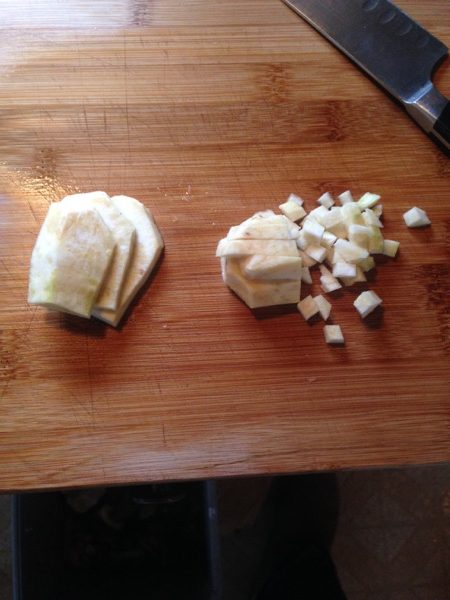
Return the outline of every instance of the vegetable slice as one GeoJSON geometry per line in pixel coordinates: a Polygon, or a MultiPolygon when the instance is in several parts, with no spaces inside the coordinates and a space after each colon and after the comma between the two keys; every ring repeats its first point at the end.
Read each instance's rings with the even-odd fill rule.
{"type": "Polygon", "coordinates": [[[76,208],[84,206],[96,209],[109,229],[114,240],[116,247],[109,270],[95,303],[95,309],[117,310],[121,289],[129,265],[135,242],[136,234],[134,227],[114,205],[110,197],[104,192],[99,192],[83,193],[67,196],[61,200],[61,204],[68,207],[76,208]]]}
{"type": "Polygon", "coordinates": [[[51,204],[37,239],[31,258],[28,302],[89,318],[96,298],[106,274],[114,251],[114,240],[108,228],[95,208],[65,206],[60,202],[51,204]]]}
{"type": "Polygon", "coordinates": [[[142,203],[133,198],[125,196],[115,196],[111,198],[114,205],[132,224],[136,230],[136,239],[135,250],[122,288],[118,307],[115,311],[109,310],[96,310],[92,312],[94,316],[116,327],[121,318],[135,296],[150,275],[163,249],[164,245],[162,238],[151,214],[142,203]]]}

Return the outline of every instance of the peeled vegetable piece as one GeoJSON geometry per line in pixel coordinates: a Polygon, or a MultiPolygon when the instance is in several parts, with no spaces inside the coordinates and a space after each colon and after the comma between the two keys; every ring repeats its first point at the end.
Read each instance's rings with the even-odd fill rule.
{"type": "Polygon", "coordinates": [[[146,281],[153,269],[163,249],[164,245],[162,238],[152,216],[142,203],[133,198],[125,196],[115,196],[111,198],[114,205],[132,224],[136,231],[136,237],[135,248],[121,292],[118,308],[114,311],[110,310],[94,310],[92,315],[116,327],[136,294],[146,281]]]}
{"type": "Polygon", "coordinates": [[[134,248],[136,235],[135,228],[129,220],[125,218],[118,208],[116,208],[110,197],[104,192],[99,191],[89,193],[69,195],[60,202],[66,206],[75,207],[84,206],[97,209],[113,236],[116,246],[109,270],[95,303],[95,309],[101,309],[116,310],[119,304],[120,294],[134,248]]]}
{"type": "Polygon", "coordinates": [[[96,209],[83,207],[75,208],[65,206],[61,203],[52,203],[50,207],[37,239],[31,258],[28,303],[35,304],[75,314],[87,318],[91,316],[92,308],[110,264],[115,246],[111,233],[96,209]]]}

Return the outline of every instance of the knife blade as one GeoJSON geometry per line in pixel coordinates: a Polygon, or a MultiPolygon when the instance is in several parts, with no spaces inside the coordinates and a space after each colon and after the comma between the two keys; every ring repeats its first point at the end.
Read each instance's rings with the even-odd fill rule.
{"type": "Polygon", "coordinates": [[[389,0],[282,0],[291,8],[302,17],[365,71],[403,105],[416,122],[428,133],[438,139],[446,148],[450,150],[450,101],[438,91],[432,81],[432,74],[437,66],[448,54],[448,48],[439,40],[412,19],[389,0]]]}

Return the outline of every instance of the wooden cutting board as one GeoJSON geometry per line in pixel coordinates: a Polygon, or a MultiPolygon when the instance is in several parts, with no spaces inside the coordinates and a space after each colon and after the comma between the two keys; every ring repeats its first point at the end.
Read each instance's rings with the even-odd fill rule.
{"type": "MultiPolygon", "coordinates": [[[[0,491],[396,465],[444,461],[450,458],[449,398],[450,344],[450,162],[396,104],[279,0],[108,0],[99,4],[84,0],[16,0],[2,4],[0,68],[0,191],[0,491]],[[380,266],[369,286],[385,300],[381,319],[363,323],[351,305],[358,292],[349,288],[333,300],[333,322],[341,324],[347,340],[344,349],[325,346],[322,323],[306,324],[293,307],[256,316],[223,285],[214,248],[230,227],[260,209],[275,209],[292,191],[304,197],[309,209],[324,190],[337,194],[350,187],[357,196],[368,190],[381,193],[385,210],[385,236],[401,241],[401,256],[380,266]],[[49,204],[72,192],[98,190],[138,197],[153,213],[166,241],[165,254],[153,278],[128,313],[120,330],[26,305],[29,256],[49,204]],[[401,214],[415,204],[427,210],[434,224],[425,230],[408,230],[401,214]]],[[[450,11],[446,0],[404,0],[399,3],[446,44],[450,44],[450,11]]],[[[441,90],[450,97],[450,63],[446,63],[437,74],[441,90]]]]}

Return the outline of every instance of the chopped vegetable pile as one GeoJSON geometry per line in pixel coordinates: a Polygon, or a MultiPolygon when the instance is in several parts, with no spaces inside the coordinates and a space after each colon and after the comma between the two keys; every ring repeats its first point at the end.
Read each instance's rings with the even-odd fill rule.
{"type": "MultiPolygon", "coordinates": [[[[301,282],[312,284],[310,269],[318,265],[320,272],[320,284],[324,293],[329,294],[343,287],[367,281],[366,273],[375,267],[374,255],[380,254],[392,258],[396,257],[400,242],[384,239],[382,232],[383,226],[381,219],[383,211],[379,195],[368,192],[356,201],[349,190],[337,196],[341,205],[336,206],[333,198],[328,191],[317,200],[318,206],[308,213],[301,198],[293,193],[279,208],[282,214],[278,215],[270,210],[257,213],[239,225],[231,228],[226,238],[219,241],[216,254],[221,260],[223,281],[251,308],[296,303],[299,311],[307,321],[318,314],[327,322],[331,312],[331,304],[322,295],[301,297],[301,282]]],[[[381,305],[382,300],[374,291],[363,291],[353,304],[363,319],[381,305]]],[[[430,224],[427,214],[417,207],[404,214],[405,223],[412,228],[430,224]]],[[[340,327],[336,325],[325,326],[324,334],[326,341],[331,344],[343,343],[344,339],[340,327]]]]}

